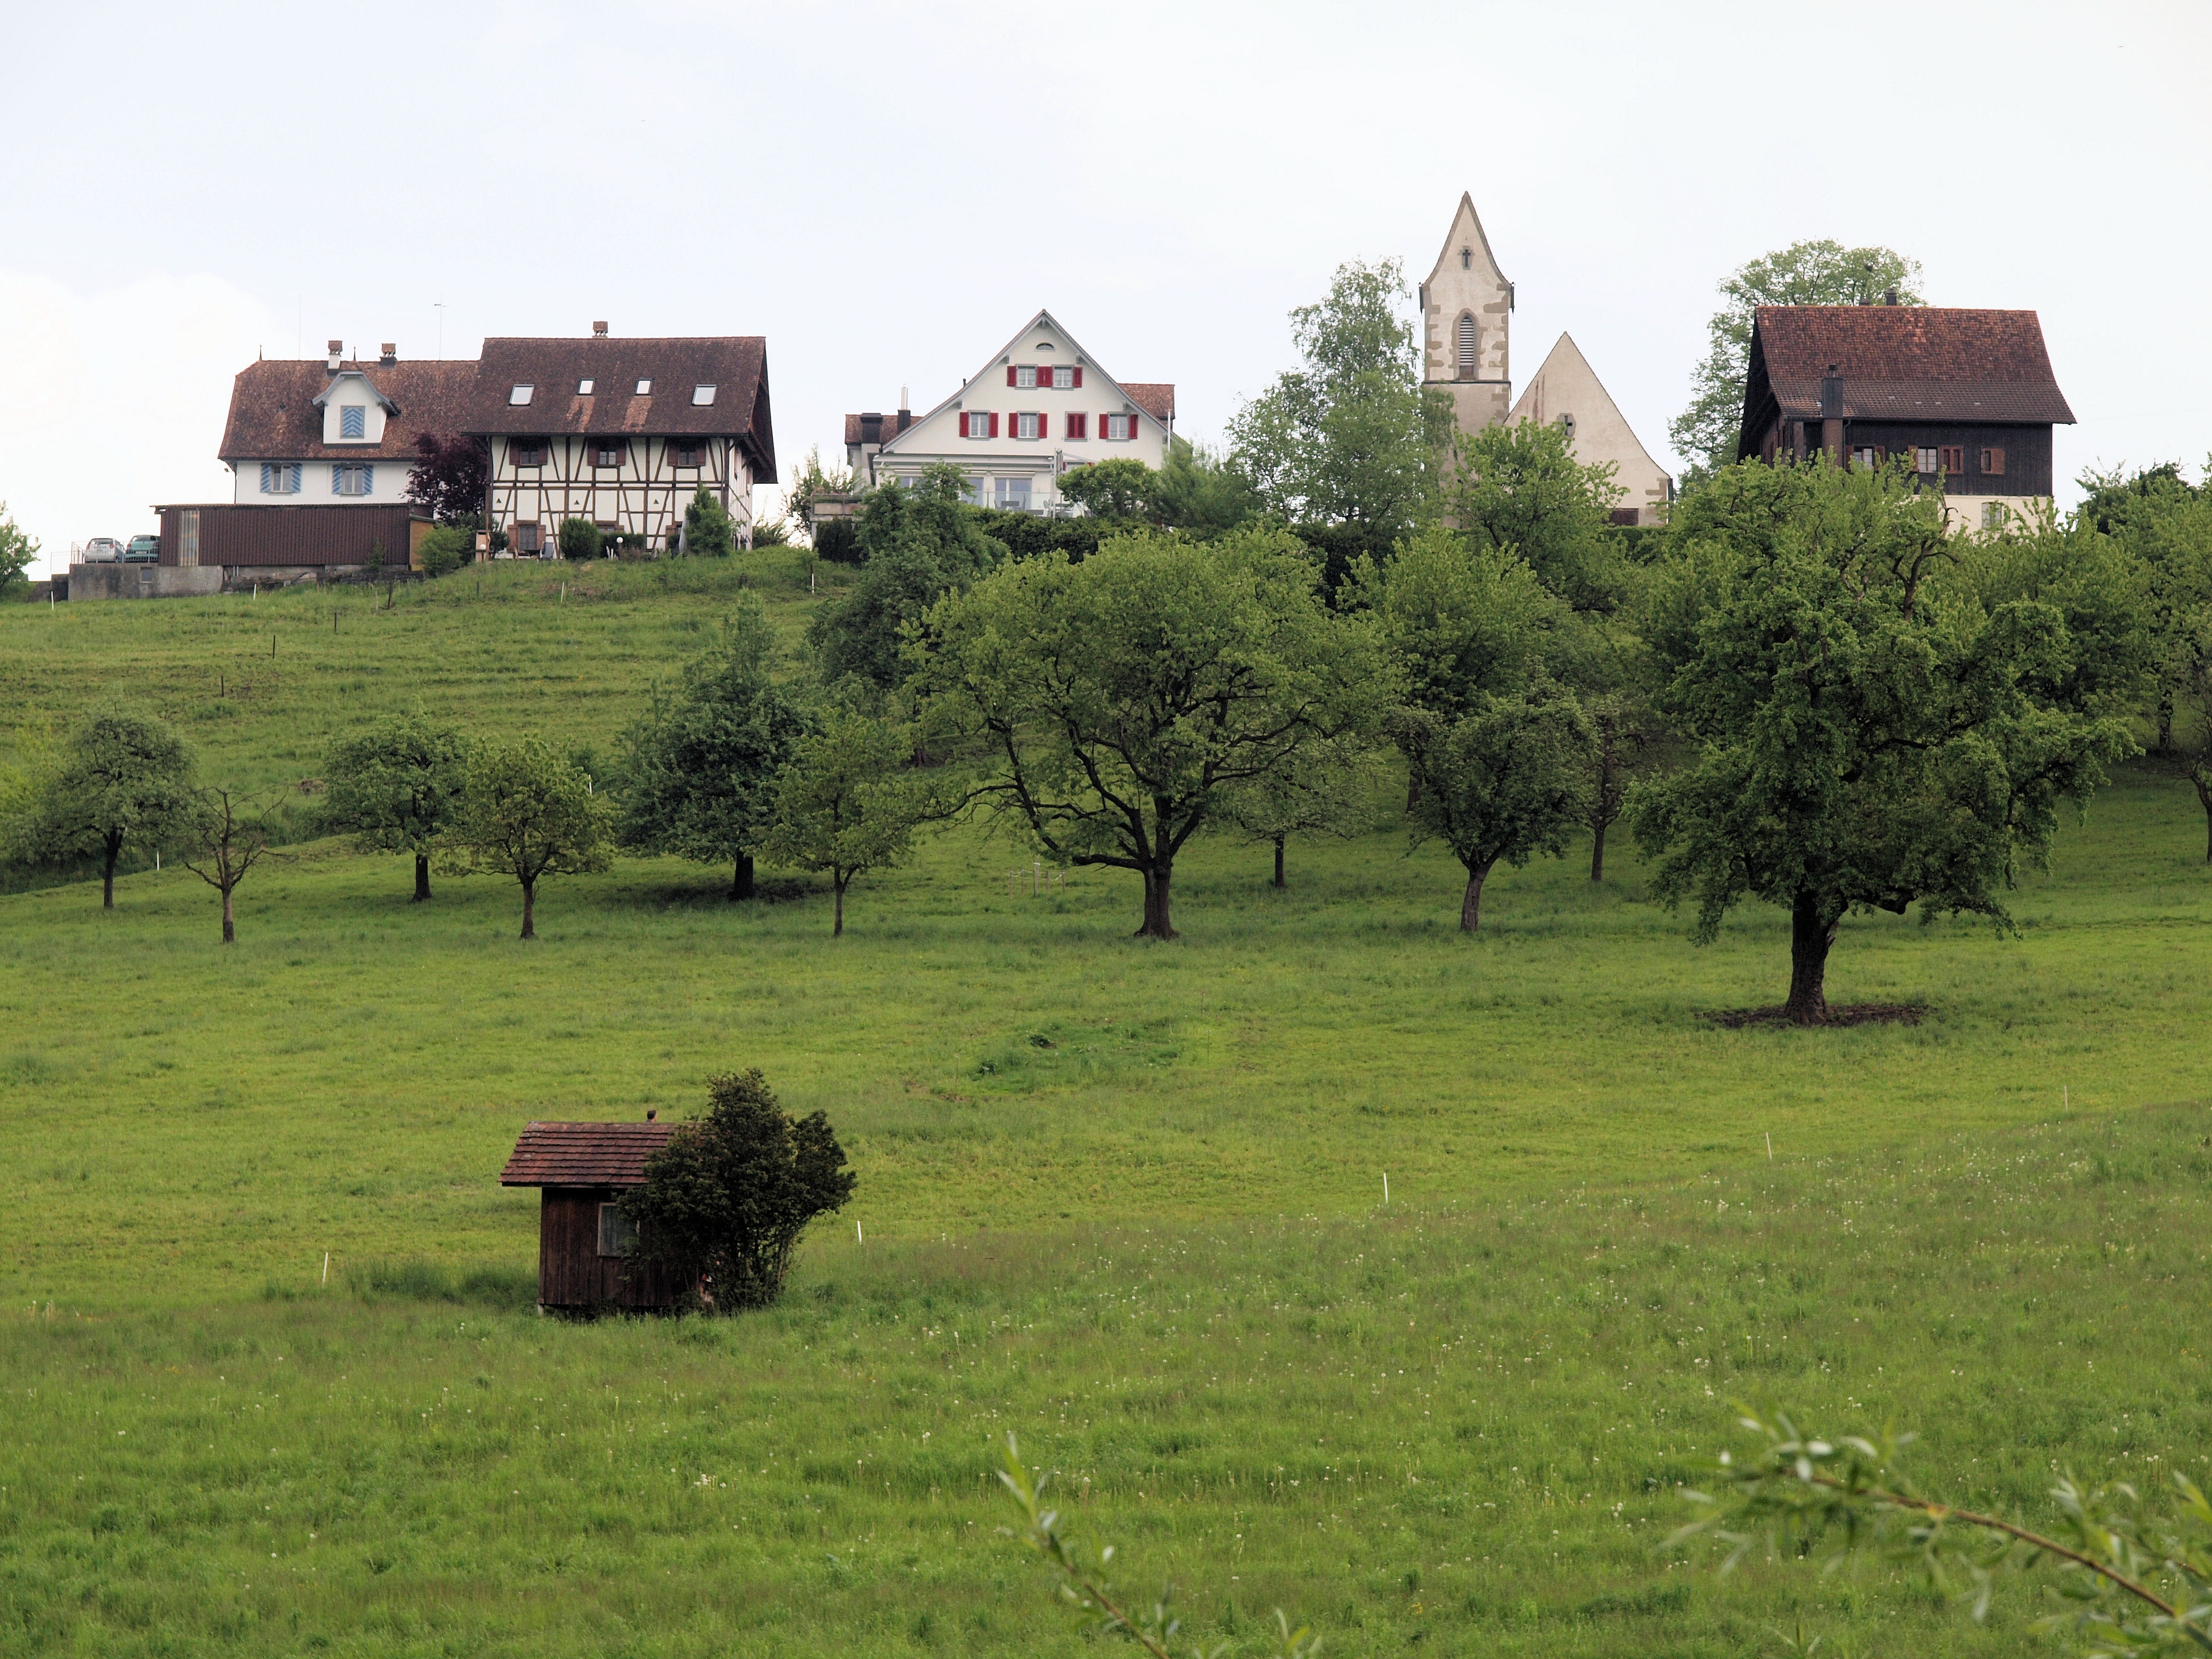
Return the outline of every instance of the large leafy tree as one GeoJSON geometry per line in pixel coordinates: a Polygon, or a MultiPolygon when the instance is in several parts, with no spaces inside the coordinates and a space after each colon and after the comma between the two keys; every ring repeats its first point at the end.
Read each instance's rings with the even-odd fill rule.
{"type": "Polygon", "coordinates": [[[842,937],[845,896],[852,881],[865,872],[894,866],[907,857],[919,824],[949,814],[939,786],[906,766],[919,745],[919,730],[910,722],[847,708],[832,711],[817,732],[799,738],[775,782],[773,820],[764,843],[763,856],[779,865],[831,875],[834,897],[833,937],[842,937]]]}
{"type": "Polygon", "coordinates": [[[1155,519],[1158,515],[1161,474],[1135,459],[1124,457],[1110,459],[1070,471],[1059,480],[1059,492],[1063,498],[1084,507],[1088,513],[1102,517],[1127,519],[1155,519]]]}
{"type": "Polygon", "coordinates": [[[1158,477],[1154,514],[1162,523],[1203,535],[1218,533],[1245,523],[1263,511],[1261,499],[1249,476],[1223,455],[1178,435],[1171,439],[1166,463],[1158,477]]]}
{"type": "Polygon", "coordinates": [[[327,830],[349,836],[356,852],[410,853],[414,859],[414,902],[430,899],[430,863],[461,807],[466,744],[459,732],[418,713],[386,719],[368,731],[336,744],[325,762],[325,792],[319,815],[327,830]]]}
{"type": "Polygon", "coordinates": [[[663,1147],[647,1160],[644,1184],[623,1194],[620,1208],[638,1231],[637,1256],[663,1265],[701,1289],[702,1301],[720,1310],[769,1305],[781,1295],[796,1247],[809,1224],[848,1202],[857,1182],[825,1115],[819,1110],[798,1119],[783,1111],[761,1072],[756,1069],[709,1079],[709,1109],[704,1118],[678,1126],[663,1147]]]}
{"type": "Polygon", "coordinates": [[[1461,927],[1471,932],[1478,926],[1483,886],[1498,861],[1518,866],[1539,853],[1559,854],[1580,819],[1581,763],[1589,732],[1574,696],[1549,672],[1567,611],[1523,560],[1508,548],[1470,545],[1469,538],[1432,526],[1407,542],[1385,562],[1363,562],[1353,573],[1355,600],[1371,612],[1392,667],[1398,702],[1390,727],[1408,765],[1412,842],[1443,841],[1461,861],[1468,877],[1462,895],[1461,927]]]}
{"type": "Polygon", "coordinates": [[[467,868],[505,873],[517,880],[524,894],[520,939],[533,939],[536,885],[547,876],[600,872],[611,866],[611,803],[595,794],[589,775],[538,738],[515,741],[482,743],[471,747],[464,772],[463,805],[452,832],[452,843],[467,868]]]}
{"type": "Polygon", "coordinates": [[[484,511],[489,474],[489,453],[482,440],[466,434],[419,434],[416,447],[422,459],[410,471],[404,495],[409,501],[422,507],[441,525],[476,526],[484,511]]]}
{"type": "Polygon", "coordinates": [[[809,644],[823,677],[831,682],[851,677],[882,690],[896,685],[908,671],[901,644],[905,630],[920,623],[929,605],[1002,564],[1008,555],[1004,544],[983,532],[963,500],[966,477],[958,467],[942,464],[930,466],[910,485],[890,483],[871,491],[862,507],[856,534],[864,568],[843,599],[818,611],[810,626],[809,644]]]}
{"type": "Polygon", "coordinates": [[[2075,707],[2066,688],[2078,653],[2059,606],[2035,599],[1984,602],[1972,579],[1985,549],[1946,534],[1942,501],[1900,470],[1839,469],[1822,458],[1801,466],[1731,465],[1676,510],[1650,637],[1670,678],[1663,703],[1677,731],[1699,748],[1689,766],[1638,788],[1630,811],[1640,841],[1659,860],[1653,890],[1666,902],[1695,900],[1698,938],[1710,940],[1729,910],[1750,896],[1782,906],[1791,916],[1791,976],[1784,1017],[1804,1024],[1826,1020],[1825,968],[1841,921],[1853,910],[2006,915],[2001,895],[2022,862],[2040,860],[2055,834],[2061,800],[2086,801],[2107,763],[2130,747],[2124,720],[2075,707]]]}
{"type": "Polygon", "coordinates": [[[3,597],[17,582],[27,580],[25,573],[40,553],[40,543],[21,529],[8,514],[5,501],[0,501],[0,597],[3,597]]]}
{"type": "Polygon", "coordinates": [[[1735,459],[1741,433],[1754,312],[1762,306],[1869,305],[1885,301],[1893,289],[1899,304],[1923,305],[1920,264],[1883,246],[1848,248],[1832,240],[1802,240],[1745,264],[1717,286],[1725,303],[1708,324],[1708,350],[1692,374],[1691,404],[1668,427],[1672,447],[1686,465],[1681,481],[1685,485],[1700,482],[1735,459]]]}
{"type": "Polygon", "coordinates": [[[1235,793],[1296,763],[1310,744],[1372,725],[1378,713],[1380,666],[1362,623],[1332,613],[1319,599],[1315,562],[1287,533],[1254,526],[1201,544],[1153,531],[1115,539],[1077,566],[1057,556],[1007,567],[933,608],[915,658],[939,712],[983,740],[989,760],[975,796],[1020,826],[1043,853],[1068,863],[1124,869],[1142,876],[1146,892],[1141,937],[1172,939],[1171,883],[1177,854],[1235,793]]]}
{"type": "Polygon", "coordinates": [[[647,715],[626,734],[623,805],[616,833],[624,848],[730,866],[732,900],[752,898],[755,891],[754,859],[773,819],[775,780],[808,725],[802,710],[772,679],[773,632],[757,600],[744,594],[717,650],[686,666],[681,687],[672,696],[657,695],[647,715]]]}
{"type": "Polygon", "coordinates": [[[195,810],[192,757],[182,740],[159,720],[124,710],[97,712],[72,734],[39,784],[17,836],[16,853],[27,863],[58,866],[95,856],[101,865],[103,908],[113,908],[115,872],[125,848],[155,848],[190,826],[195,810]]]}
{"type": "Polygon", "coordinates": [[[1269,511],[1294,522],[1364,524],[1396,532],[1432,512],[1439,458],[1450,436],[1452,416],[1448,397],[1423,386],[1419,349],[1400,263],[1387,258],[1372,265],[1354,260],[1339,267],[1324,299],[1291,311],[1292,336],[1302,362],[1238,411],[1229,426],[1229,454],[1269,511]]]}
{"type": "Polygon", "coordinates": [[[1451,519],[1476,544],[1516,552],[1549,590],[1578,611],[1609,612],[1619,607],[1630,591],[1632,570],[1610,516],[1621,495],[1613,462],[1584,465],[1576,460],[1566,431],[1559,425],[1524,421],[1487,427],[1462,444],[1462,468],[1455,475],[1448,492],[1451,519]]]}

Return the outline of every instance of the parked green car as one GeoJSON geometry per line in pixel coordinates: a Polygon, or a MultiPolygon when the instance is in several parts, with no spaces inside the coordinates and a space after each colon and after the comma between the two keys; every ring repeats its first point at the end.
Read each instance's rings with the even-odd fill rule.
{"type": "Polygon", "coordinates": [[[158,563],[160,556],[160,538],[156,535],[144,534],[131,538],[122,556],[125,563],[158,563]]]}

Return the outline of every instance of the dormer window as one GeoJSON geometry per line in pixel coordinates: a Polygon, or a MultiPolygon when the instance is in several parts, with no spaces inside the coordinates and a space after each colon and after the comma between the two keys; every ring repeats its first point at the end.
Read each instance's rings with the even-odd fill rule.
{"type": "Polygon", "coordinates": [[[653,382],[649,378],[638,379],[635,384],[634,395],[640,397],[650,396],[652,392],[653,382]]]}
{"type": "Polygon", "coordinates": [[[365,407],[358,405],[343,405],[339,411],[339,434],[342,439],[360,440],[365,437],[365,407]]]}
{"type": "Polygon", "coordinates": [[[714,384],[696,385],[691,400],[693,406],[710,406],[714,404],[717,387],[714,384]]]}
{"type": "Polygon", "coordinates": [[[520,383],[514,386],[510,393],[509,406],[527,406],[532,403],[534,393],[534,385],[531,383],[520,383]]]}
{"type": "Polygon", "coordinates": [[[595,380],[591,378],[585,378],[579,380],[577,390],[577,396],[589,396],[593,394],[595,387],[595,380]]]}

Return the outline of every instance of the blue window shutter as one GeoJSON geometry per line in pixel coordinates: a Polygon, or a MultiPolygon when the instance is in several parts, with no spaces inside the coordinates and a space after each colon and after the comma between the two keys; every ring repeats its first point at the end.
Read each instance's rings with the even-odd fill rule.
{"type": "Polygon", "coordinates": [[[303,465],[295,464],[284,469],[289,475],[287,484],[287,493],[299,493],[302,486],[303,465]]]}
{"type": "Polygon", "coordinates": [[[365,465],[361,467],[361,493],[364,497],[373,495],[374,465],[365,465]]]}
{"type": "Polygon", "coordinates": [[[262,463],[260,468],[260,489],[262,493],[272,493],[272,477],[276,469],[270,463],[262,463]]]}
{"type": "Polygon", "coordinates": [[[344,475],[344,467],[340,465],[333,465],[331,468],[331,489],[333,495],[343,494],[344,475]]]}
{"type": "Polygon", "coordinates": [[[364,436],[364,410],[360,406],[349,406],[341,407],[341,437],[347,439],[359,439],[364,436]]]}

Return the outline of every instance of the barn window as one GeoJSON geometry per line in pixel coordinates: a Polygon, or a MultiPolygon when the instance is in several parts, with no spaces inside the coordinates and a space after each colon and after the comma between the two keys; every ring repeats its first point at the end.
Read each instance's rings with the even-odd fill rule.
{"type": "Polygon", "coordinates": [[[1456,361],[1462,379],[1473,379],[1478,361],[1479,342],[1478,325],[1471,313],[1462,313],[1456,324],[1456,361]]]}
{"type": "Polygon", "coordinates": [[[2002,476],[2005,470],[2005,453],[2003,449],[1996,447],[1984,447],[1981,452],[1981,472],[1987,476],[2002,476]]]}
{"type": "Polygon", "coordinates": [[[629,1255],[635,1249],[638,1236],[635,1225],[623,1213],[617,1203],[599,1204],[598,1254],[603,1257],[619,1257],[629,1255]]]}
{"type": "Polygon", "coordinates": [[[600,441],[594,445],[594,465],[599,468],[618,468],[625,464],[627,447],[625,443],[600,441]]]}
{"type": "Polygon", "coordinates": [[[340,435],[342,439],[358,440],[365,437],[365,407],[358,405],[344,405],[340,408],[340,435]]]}
{"type": "Polygon", "coordinates": [[[703,464],[703,447],[700,442],[678,442],[674,447],[674,465],[679,468],[698,468],[703,464]]]}
{"type": "Polygon", "coordinates": [[[1914,450],[1916,471],[1924,474],[1932,474],[1939,471],[1939,456],[1937,449],[1933,447],[1918,447],[1914,450]]]}
{"type": "Polygon", "coordinates": [[[519,554],[535,556],[541,550],[541,528],[538,521],[518,521],[514,527],[514,547],[519,554]]]}
{"type": "Polygon", "coordinates": [[[1942,470],[1946,473],[1963,475],[1964,471],[1964,446],[1948,446],[1939,448],[1942,470]]]}
{"type": "Polygon", "coordinates": [[[510,452],[514,465],[519,468],[537,468],[544,465],[546,447],[543,440],[529,439],[510,440],[510,452]]]}
{"type": "Polygon", "coordinates": [[[1869,471],[1881,465],[1881,452],[1878,447],[1872,446],[1854,447],[1852,454],[1854,466],[1869,471]]]}
{"type": "Polygon", "coordinates": [[[2009,517],[2009,509],[2006,503],[1992,501],[1984,503],[1982,514],[1982,528],[1986,532],[1998,532],[2006,528],[2009,517]]]}

